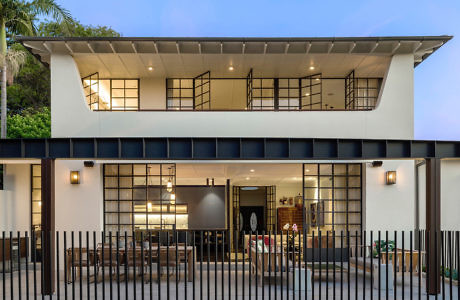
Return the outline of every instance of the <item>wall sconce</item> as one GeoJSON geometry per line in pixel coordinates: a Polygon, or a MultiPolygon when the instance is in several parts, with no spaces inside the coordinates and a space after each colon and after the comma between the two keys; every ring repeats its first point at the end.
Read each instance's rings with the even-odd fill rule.
{"type": "Polygon", "coordinates": [[[387,171],[386,174],[386,184],[388,185],[395,184],[396,182],[396,171],[387,171]]]}
{"type": "Polygon", "coordinates": [[[78,171],[71,171],[70,174],[70,183],[73,184],[79,184],[80,182],[80,172],[78,171]]]}

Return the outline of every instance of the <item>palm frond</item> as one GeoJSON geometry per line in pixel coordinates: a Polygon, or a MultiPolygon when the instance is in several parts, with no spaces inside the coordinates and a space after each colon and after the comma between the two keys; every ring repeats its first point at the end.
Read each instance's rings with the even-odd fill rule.
{"type": "Polygon", "coordinates": [[[16,76],[19,71],[26,61],[27,59],[27,52],[23,50],[19,50],[8,48],[7,53],[4,58],[0,53],[0,60],[1,62],[5,61],[6,65],[7,65],[8,77],[10,77],[10,81],[14,76],[16,76]]]}
{"type": "Polygon", "coordinates": [[[35,0],[26,4],[26,5],[33,14],[37,15],[41,15],[50,16],[54,19],[59,22],[67,23],[71,23],[73,20],[71,16],[69,11],[58,4],[53,0],[35,0]]]}

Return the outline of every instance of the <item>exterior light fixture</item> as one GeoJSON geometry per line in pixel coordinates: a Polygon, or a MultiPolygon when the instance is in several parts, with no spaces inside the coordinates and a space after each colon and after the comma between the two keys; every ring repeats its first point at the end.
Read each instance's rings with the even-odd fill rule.
{"type": "Polygon", "coordinates": [[[316,68],[314,66],[310,66],[309,68],[310,70],[314,70],[316,68]]]}
{"type": "Polygon", "coordinates": [[[80,182],[80,172],[78,171],[71,171],[70,174],[70,183],[73,184],[79,184],[80,182]]]}
{"type": "Polygon", "coordinates": [[[152,209],[152,204],[153,203],[149,202],[147,204],[148,211],[151,211],[152,209]]]}
{"type": "Polygon", "coordinates": [[[386,174],[386,184],[388,185],[395,184],[396,182],[396,171],[387,171],[386,174]]]}
{"type": "Polygon", "coordinates": [[[175,204],[176,197],[175,193],[171,193],[170,198],[170,202],[171,204],[175,204]]]}
{"type": "Polygon", "coordinates": [[[251,169],[250,172],[253,173],[256,171],[253,169],[251,169]]]}
{"type": "Polygon", "coordinates": [[[310,93],[306,93],[305,96],[310,96],[310,93]]]}
{"type": "Polygon", "coordinates": [[[148,69],[149,71],[153,71],[154,68],[151,66],[149,66],[148,69]]]}
{"type": "Polygon", "coordinates": [[[229,71],[233,71],[234,69],[234,68],[231,64],[228,68],[229,71]]]}

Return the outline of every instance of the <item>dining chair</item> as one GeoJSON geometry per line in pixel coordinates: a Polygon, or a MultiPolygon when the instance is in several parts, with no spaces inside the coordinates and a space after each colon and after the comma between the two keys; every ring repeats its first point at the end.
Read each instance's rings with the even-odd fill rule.
{"type": "Polygon", "coordinates": [[[163,275],[163,269],[169,267],[169,272],[168,276],[172,275],[175,271],[176,263],[176,259],[177,255],[175,246],[169,246],[171,247],[161,248],[160,251],[160,257],[159,261],[160,267],[160,276],[163,275]]]}

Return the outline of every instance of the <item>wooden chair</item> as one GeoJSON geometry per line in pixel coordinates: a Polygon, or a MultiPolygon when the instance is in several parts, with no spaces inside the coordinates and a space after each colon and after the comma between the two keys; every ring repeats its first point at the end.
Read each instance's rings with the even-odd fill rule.
{"type": "Polygon", "coordinates": [[[171,247],[160,248],[159,255],[160,255],[159,259],[160,269],[160,277],[163,273],[163,268],[165,268],[169,267],[169,274],[166,274],[169,276],[175,272],[177,255],[175,246],[169,246],[171,247]]]}
{"type": "Polygon", "coordinates": [[[74,251],[74,271],[76,268],[76,277],[80,276],[81,270],[84,268],[89,268],[93,266],[97,263],[97,260],[94,254],[94,253],[95,252],[90,250],[89,252],[87,248],[81,248],[81,251],[79,248],[75,248],[74,251]],[[80,260],[80,256],[81,254],[81,258],[80,260]],[[81,259],[81,264],[80,262],[81,259]]]}
{"type": "MultiPolygon", "coordinates": [[[[111,268],[110,271],[112,274],[116,274],[117,262],[117,253],[115,248],[110,249],[110,247],[106,246],[103,249],[102,246],[97,248],[98,266],[98,273],[100,272],[101,268],[111,268]]],[[[122,255],[119,254],[119,256],[118,260],[121,265],[122,262],[122,255]]]]}
{"type": "Polygon", "coordinates": [[[136,246],[135,248],[131,248],[126,252],[125,257],[126,257],[125,264],[128,268],[128,273],[129,271],[129,267],[139,268],[138,269],[138,275],[142,275],[143,270],[145,275],[145,269],[148,265],[147,255],[147,251],[144,250],[144,254],[142,257],[142,251],[140,247],[136,246]]]}

